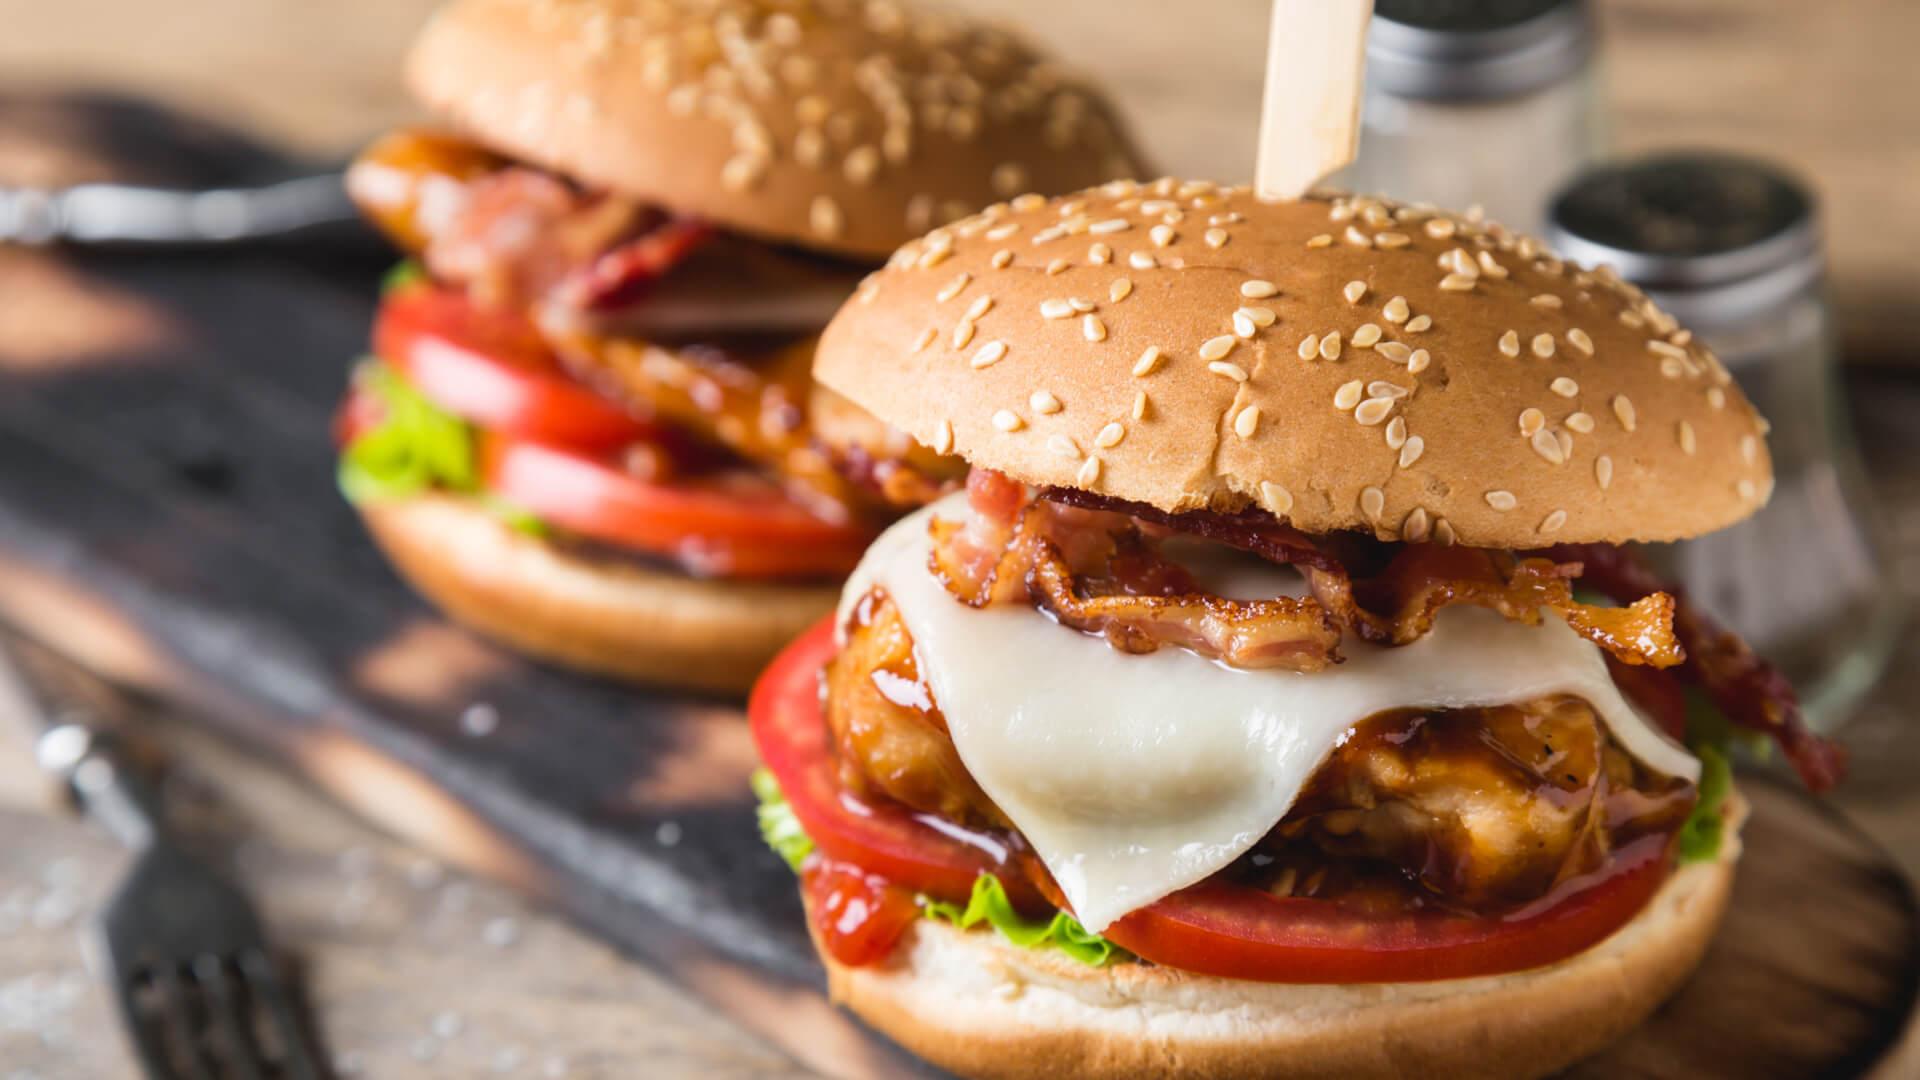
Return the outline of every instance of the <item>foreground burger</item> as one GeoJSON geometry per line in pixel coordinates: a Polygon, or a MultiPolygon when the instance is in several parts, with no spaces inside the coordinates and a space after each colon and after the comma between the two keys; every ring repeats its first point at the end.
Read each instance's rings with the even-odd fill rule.
{"type": "Polygon", "coordinates": [[[1738,521],[1766,501],[1772,482],[1763,425],[1719,362],[1627,284],[1565,263],[1497,227],[1363,198],[1262,203],[1244,191],[1162,181],[992,209],[911,244],[827,328],[815,376],[876,416],[973,466],[967,489],[899,522],[871,547],[838,609],[775,661],[750,703],[766,834],[796,868],[834,997],[925,1058],[969,1076],[1539,1076],[1592,1052],[1640,1022],[1698,963],[1727,900],[1743,810],[1727,779],[1726,740],[1770,736],[1816,791],[1837,779],[1840,754],[1803,729],[1790,691],[1767,665],[1646,574],[1619,543],[1690,536],[1738,521]]]}
{"type": "Polygon", "coordinates": [[[1006,34],[893,4],[459,0],[440,10],[415,47],[407,70],[415,92],[460,133],[398,132],[373,145],[348,172],[349,189],[368,215],[417,260],[387,291],[373,346],[341,414],[342,486],[401,573],[453,616],[535,654],[599,672],[716,688],[743,688],[776,648],[832,604],[836,583],[899,505],[921,502],[954,474],[950,464],[814,386],[809,375],[815,336],[865,272],[912,235],[1022,190],[1067,190],[1133,166],[1125,143],[1100,100],[1006,34]]]}

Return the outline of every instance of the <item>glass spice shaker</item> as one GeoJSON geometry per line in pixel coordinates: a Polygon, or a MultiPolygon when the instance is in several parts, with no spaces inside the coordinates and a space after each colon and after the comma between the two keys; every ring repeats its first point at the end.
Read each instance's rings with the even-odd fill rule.
{"type": "Polygon", "coordinates": [[[1361,137],[1356,162],[1328,181],[1333,186],[1459,209],[1475,206],[1515,231],[1537,235],[1542,231],[1548,199],[1567,179],[1607,150],[1607,130],[1598,83],[1595,29],[1587,0],[1377,0],[1367,39],[1361,137]]]}
{"type": "Polygon", "coordinates": [[[1566,187],[1551,204],[1549,240],[1561,255],[1586,265],[1609,263],[1716,352],[1772,427],[1768,439],[1776,478],[1772,498],[1754,517],[1722,532],[1675,544],[1648,546],[1651,554],[1705,609],[1738,632],[1793,680],[1812,727],[1830,732],[1849,716],[1884,668],[1904,614],[1838,382],[1817,205],[1808,189],[1766,163],[1720,154],[1682,151],[1589,170],[1566,187]]]}

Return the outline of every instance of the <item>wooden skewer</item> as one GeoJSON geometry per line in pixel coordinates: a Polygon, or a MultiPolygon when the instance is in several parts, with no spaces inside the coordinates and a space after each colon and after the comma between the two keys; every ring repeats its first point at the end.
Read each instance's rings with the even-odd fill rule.
{"type": "Polygon", "coordinates": [[[1366,29],[1372,13],[1373,0],[1273,0],[1256,172],[1256,191],[1264,198],[1292,198],[1302,195],[1322,179],[1353,161],[1357,152],[1366,29]]]}

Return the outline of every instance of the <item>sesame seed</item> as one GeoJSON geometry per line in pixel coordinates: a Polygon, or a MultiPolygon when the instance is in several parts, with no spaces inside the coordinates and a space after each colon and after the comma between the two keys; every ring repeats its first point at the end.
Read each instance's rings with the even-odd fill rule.
{"type": "Polygon", "coordinates": [[[1333,243],[1333,237],[1329,234],[1318,234],[1306,240],[1306,245],[1310,248],[1323,248],[1329,246],[1333,243]]]}
{"type": "Polygon", "coordinates": [[[974,369],[983,369],[997,362],[1008,353],[1008,345],[1003,341],[995,339],[986,343],[975,353],[970,362],[970,367],[974,369]]]}
{"type": "Polygon", "coordinates": [[[1353,409],[1361,400],[1363,393],[1363,383],[1359,380],[1353,380],[1341,385],[1334,394],[1333,402],[1336,408],[1343,411],[1353,409]]]}
{"type": "Polygon", "coordinates": [[[954,349],[964,348],[971,340],[975,334],[976,326],[972,320],[963,318],[955,327],[952,338],[954,349]]]}
{"type": "Polygon", "coordinates": [[[1491,253],[1484,249],[1476,253],[1480,271],[1488,276],[1497,280],[1504,279],[1508,276],[1508,270],[1493,259],[1491,253]]]}
{"type": "Polygon", "coordinates": [[[1054,258],[1045,269],[1045,273],[1050,276],[1057,275],[1065,271],[1071,265],[1065,258],[1054,258]]]}
{"type": "Polygon", "coordinates": [[[1071,437],[1058,433],[1049,437],[1047,445],[1052,452],[1060,456],[1075,459],[1082,457],[1078,446],[1071,437]]]}
{"type": "Polygon", "coordinates": [[[1480,275],[1480,268],[1464,249],[1457,247],[1450,250],[1440,257],[1439,265],[1444,269],[1449,269],[1453,273],[1464,277],[1477,279],[1480,275]]]}
{"type": "Polygon", "coordinates": [[[1096,306],[1093,302],[1077,297],[1069,297],[1068,302],[1074,312],[1082,314],[1095,310],[1096,306]]]}
{"type": "Polygon", "coordinates": [[[1421,543],[1426,541],[1430,534],[1430,521],[1428,513],[1424,508],[1416,507],[1405,518],[1402,525],[1402,538],[1409,543],[1421,543]]]}
{"type": "Polygon", "coordinates": [[[1411,242],[1409,237],[1404,233],[1389,231],[1377,233],[1374,237],[1374,242],[1383,249],[1395,249],[1407,246],[1411,242]]]}
{"type": "Polygon", "coordinates": [[[1371,397],[1357,405],[1353,415],[1357,422],[1365,426],[1372,426],[1382,423],[1391,413],[1396,403],[1393,397],[1371,397]]]}
{"type": "Polygon", "coordinates": [[[1024,427],[1024,422],[1018,415],[1007,409],[1000,409],[992,415],[992,425],[1003,432],[1015,432],[1024,427]]]}
{"type": "Polygon", "coordinates": [[[1103,242],[1094,242],[1089,248],[1088,259],[1091,264],[1102,265],[1110,263],[1112,259],[1112,248],[1103,242]]]}
{"type": "Polygon", "coordinates": [[[1686,455],[1693,455],[1697,448],[1697,442],[1694,430],[1689,422],[1682,420],[1677,424],[1677,437],[1680,448],[1686,455]]]}
{"type": "Polygon", "coordinates": [[[1518,422],[1520,434],[1524,437],[1531,437],[1545,425],[1545,416],[1539,409],[1529,407],[1520,413],[1518,422]]]}
{"type": "Polygon", "coordinates": [[[1071,317],[1075,313],[1071,302],[1064,298],[1051,298],[1041,302],[1039,309],[1043,318],[1053,320],[1071,317]]]}
{"type": "Polygon", "coordinates": [[[1116,303],[1126,298],[1131,292],[1133,287],[1130,280],[1124,277],[1116,279],[1111,285],[1109,292],[1111,302],[1116,303]]]}
{"type": "Polygon", "coordinates": [[[1532,297],[1529,303],[1543,308],[1558,309],[1562,307],[1562,300],[1559,296],[1552,294],[1540,294],[1532,297]]]}
{"type": "Polygon", "coordinates": [[[1209,247],[1217,249],[1227,245],[1230,236],[1224,229],[1215,227],[1207,230],[1204,235],[1204,240],[1209,247]]]}
{"type": "Polygon", "coordinates": [[[1297,353],[1302,360],[1312,360],[1318,355],[1319,339],[1317,335],[1309,334],[1302,339],[1297,348],[1297,353]]]}
{"type": "Polygon", "coordinates": [[[1585,331],[1578,328],[1570,328],[1566,333],[1566,337],[1569,343],[1581,352],[1588,356],[1594,355],[1594,345],[1590,337],[1585,331]]]}
{"type": "Polygon", "coordinates": [[[1271,482],[1263,481],[1260,486],[1262,504],[1271,512],[1277,515],[1287,514],[1292,508],[1294,499],[1290,491],[1281,485],[1271,482]]]}
{"type": "Polygon", "coordinates": [[[1630,310],[1622,310],[1618,315],[1618,320],[1623,324],[1636,329],[1645,327],[1645,320],[1638,314],[1630,310]]]}
{"type": "Polygon", "coordinates": [[[1484,498],[1490,507],[1498,511],[1509,511],[1517,507],[1519,501],[1511,492],[1504,490],[1491,490],[1485,493],[1484,498]]]}
{"type": "Polygon", "coordinates": [[[1107,334],[1106,326],[1097,315],[1088,314],[1083,317],[1082,324],[1083,334],[1088,341],[1093,342],[1105,341],[1107,334]]]}
{"type": "Polygon", "coordinates": [[[1012,250],[1002,249],[995,252],[990,261],[992,266],[997,269],[1003,269],[1012,263],[1014,256],[1012,250]]]}
{"type": "Polygon", "coordinates": [[[1531,342],[1531,350],[1536,357],[1545,358],[1553,356],[1555,352],[1555,341],[1550,334],[1542,333],[1535,336],[1531,342]]]}
{"type": "Polygon", "coordinates": [[[1407,396],[1411,392],[1406,388],[1384,380],[1377,380],[1367,384],[1367,392],[1369,397],[1399,398],[1407,396]]]}
{"type": "Polygon", "coordinates": [[[1424,453],[1424,439],[1418,435],[1411,435],[1402,447],[1398,461],[1399,467],[1403,469],[1411,467],[1424,453]]]}
{"type": "Polygon", "coordinates": [[[1679,360],[1687,359],[1687,350],[1658,339],[1649,339],[1646,343],[1646,347],[1657,354],[1679,360]]]}
{"type": "Polygon", "coordinates": [[[1341,353],[1341,334],[1337,331],[1332,331],[1323,336],[1319,344],[1319,353],[1322,358],[1328,360],[1337,360],[1341,353]]]}
{"type": "Polygon", "coordinates": [[[1150,374],[1158,367],[1165,355],[1158,346],[1148,346],[1139,357],[1132,369],[1132,375],[1137,376],[1144,376],[1150,374]]]}
{"type": "Polygon", "coordinates": [[[1425,223],[1425,230],[1431,238],[1442,240],[1451,239],[1456,233],[1456,223],[1449,218],[1432,218],[1425,223]]]}
{"type": "Polygon", "coordinates": [[[1758,450],[1758,439],[1750,434],[1742,436],[1739,446],[1741,456],[1745,464],[1752,466],[1756,461],[1758,450]]]}
{"type": "Polygon", "coordinates": [[[1220,335],[1206,341],[1199,347],[1199,354],[1202,359],[1210,361],[1221,359],[1231,352],[1235,344],[1235,338],[1231,335],[1220,335]]]}
{"type": "Polygon", "coordinates": [[[1477,279],[1456,273],[1450,273],[1443,278],[1439,284],[1440,289],[1447,291],[1474,291],[1477,279]]]}
{"type": "Polygon", "coordinates": [[[1736,491],[1740,498],[1746,501],[1751,501],[1756,497],[1757,491],[1752,481],[1748,479],[1742,478],[1735,485],[1736,491]]]}
{"type": "Polygon", "coordinates": [[[1417,349],[1409,357],[1407,363],[1407,369],[1410,374],[1418,374],[1427,369],[1430,364],[1430,353],[1425,349],[1417,349]]]}
{"type": "Polygon", "coordinates": [[[1573,449],[1573,439],[1571,433],[1565,430],[1556,430],[1554,434],[1563,458],[1571,460],[1573,449]]]}
{"type": "Polygon", "coordinates": [[[985,314],[992,308],[994,301],[992,297],[984,295],[973,301],[966,312],[965,317],[971,320],[977,319],[985,314]]]}
{"type": "Polygon", "coordinates": [[[1577,382],[1569,377],[1562,376],[1554,378],[1549,385],[1549,389],[1554,393],[1562,397],[1571,398],[1577,396],[1579,389],[1577,382]]]}
{"type": "Polygon", "coordinates": [[[1137,270],[1153,269],[1158,265],[1156,259],[1149,253],[1142,251],[1137,251],[1129,254],[1128,259],[1129,266],[1137,270]]]}
{"type": "Polygon", "coordinates": [[[1210,372],[1230,378],[1237,382],[1246,382],[1249,378],[1248,372],[1240,366],[1229,361],[1217,360],[1209,363],[1207,368],[1210,372]]]}
{"type": "Polygon", "coordinates": [[[1409,332],[1417,333],[1424,332],[1432,326],[1432,320],[1430,316],[1423,314],[1415,316],[1407,322],[1405,329],[1409,332]]]}
{"type": "Polygon", "coordinates": [[[1098,481],[1101,471],[1101,459],[1096,456],[1089,456],[1079,469],[1076,476],[1076,483],[1083,488],[1090,488],[1098,481]]]}
{"type": "Polygon", "coordinates": [[[1100,448],[1110,448],[1121,442],[1126,433],[1125,427],[1117,422],[1111,422],[1102,428],[1095,438],[1095,445],[1100,448]]]}
{"type": "Polygon", "coordinates": [[[840,235],[844,228],[844,216],[838,204],[829,196],[823,194],[817,196],[812,200],[809,211],[809,223],[813,232],[822,236],[833,237],[840,235]]]}
{"type": "Polygon", "coordinates": [[[939,335],[936,328],[930,326],[925,328],[916,339],[911,351],[917,353],[923,350],[939,335]]]}
{"type": "Polygon", "coordinates": [[[1452,546],[1457,540],[1456,532],[1449,522],[1443,518],[1437,518],[1433,527],[1433,542],[1444,547],[1452,546]]]}
{"type": "Polygon", "coordinates": [[[1517,332],[1511,329],[1504,332],[1498,340],[1498,347],[1500,352],[1511,357],[1516,357],[1520,355],[1520,344],[1517,332]]]}
{"type": "Polygon", "coordinates": [[[1028,192],[1011,199],[1010,205],[1013,210],[1021,212],[1029,212],[1037,210],[1044,206],[1046,202],[1045,197],[1036,193],[1028,192]]]}
{"type": "Polygon", "coordinates": [[[1006,198],[1018,192],[1027,185],[1027,173],[1024,167],[1017,163],[1008,162],[997,166],[990,175],[990,184],[996,194],[1006,198]]]}
{"type": "Polygon", "coordinates": [[[1175,231],[1169,225],[1161,224],[1155,226],[1150,230],[1149,234],[1155,246],[1164,247],[1169,246],[1175,239],[1175,231]]]}
{"type": "Polygon", "coordinates": [[[1279,290],[1272,282],[1259,279],[1251,279],[1241,283],[1239,290],[1242,296],[1254,299],[1268,298],[1277,294],[1279,290]]]}
{"type": "Polygon", "coordinates": [[[1564,420],[1564,424],[1568,429],[1583,434],[1591,433],[1595,428],[1595,420],[1587,412],[1575,412],[1568,415],[1564,420]]]}
{"type": "Polygon", "coordinates": [[[1111,234],[1129,230],[1131,226],[1130,222],[1123,218],[1113,218],[1097,222],[1089,226],[1087,231],[1099,235],[1111,234]]]}
{"type": "Polygon", "coordinates": [[[1544,519],[1539,526],[1539,531],[1544,534],[1556,532],[1565,525],[1568,516],[1565,510],[1555,510],[1544,519]]]}
{"type": "Polygon", "coordinates": [[[1668,335],[1668,339],[1670,343],[1676,346],[1684,346],[1688,344],[1692,341],[1693,336],[1691,331],[1683,328],[1675,331],[1668,335]]]}
{"type": "Polygon", "coordinates": [[[1257,332],[1258,328],[1251,318],[1242,310],[1235,312],[1231,318],[1234,334],[1243,339],[1251,339],[1257,332]]]}
{"type": "Polygon", "coordinates": [[[871,145],[862,145],[850,150],[843,162],[843,171],[848,181],[858,186],[865,186],[871,182],[881,166],[881,158],[879,150],[871,145]]]}
{"type": "Polygon", "coordinates": [[[1551,429],[1542,428],[1532,434],[1530,441],[1532,447],[1538,455],[1551,464],[1558,465],[1565,463],[1566,455],[1555,433],[1551,429]]]}
{"type": "Polygon", "coordinates": [[[937,453],[943,455],[951,452],[954,441],[954,433],[950,421],[942,419],[937,427],[931,448],[937,453]]]}
{"type": "Polygon", "coordinates": [[[1386,303],[1381,314],[1389,323],[1398,324],[1406,322],[1410,315],[1410,310],[1407,302],[1403,296],[1395,296],[1386,303]]]}
{"type": "Polygon", "coordinates": [[[1367,518],[1377,522],[1384,510],[1384,494],[1379,487],[1370,485],[1363,488],[1359,495],[1358,502],[1361,509],[1367,518]]]}
{"type": "Polygon", "coordinates": [[[1234,422],[1234,431],[1240,438],[1245,439],[1251,438],[1256,432],[1261,413],[1259,405],[1249,405],[1241,410],[1234,422]]]}
{"type": "Polygon", "coordinates": [[[1147,392],[1143,390],[1136,393],[1131,412],[1132,418],[1136,421],[1144,420],[1147,412],[1149,402],[1147,392]]]}
{"type": "Polygon", "coordinates": [[[754,186],[764,176],[768,161],[767,155],[760,152],[746,152],[735,155],[726,162],[722,169],[720,178],[723,186],[732,191],[744,191],[754,186]]]}
{"type": "Polygon", "coordinates": [[[1045,415],[1051,415],[1060,412],[1063,407],[1058,398],[1051,391],[1040,390],[1035,392],[1030,396],[1029,403],[1031,408],[1038,413],[1045,415]]]}
{"type": "Polygon", "coordinates": [[[943,303],[952,300],[971,282],[971,274],[962,270],[953,280],[939,290],[935,298],[937,302],[943,303]]]}
{"type": "Polygon", "coordinates": [[[1371,247],[1371,239],[1356,227],[1349,224],[1344,233],[1344,238],[1348,244],[1363,247],[1371,247]]]}
{"type": "Polygon", "coordinates": [[[1004,240],[1018,233],[1021,228],[1019,223],[1015,222],[1001,225],[990,229],[984,234],[987,239],[997,242],[1004,240]]]}
{"type": "Polygon", "coordinates": [[[1403,446],[1407,438],[1406,424],[1403,417],[1394,416],[1385,429],[1385,440],[1389,448],[1397,450],[1403,446]]]}
{"type": "Polygon", "coordinates": [[[1706,397],[1710,407],[1716,410],[1724,409],[1726,397],[1724,390],[1718,386],[1713,386],[1708,389],[1706,397]]]}
{"type": "Polygon", "coordinates": [[[1682,359],[1670,356],[1665,356],[1660,360],[1659,370],[1664,377],[1677,380],[1685,371],[1685,365],[1682,359]]]}
{"type": "Polygon", "coordinates": [[[1343,294],[1350,303],[1358,303],[1368,290],[1364,281],[1355,280],[1350,282],[1343,288],[1343,294]]]}
{"type": "Polygon", "coordinates": [[[916,261],[916,265],[922,269],[928,269],[939,264],[951,255],[951,246],[928,246],[920,255],[916,261]]]}
{"type": "MultiPolygon", "coordinates": [[[[1397,363],[1407,363],[1411,356],[1411,349],[1403,343],[1388,341],[1381,341],[1374,345],[1375,352],[1397,363]]],[[[1354,344],[1360,344],[1358,331],[1356,332],[1354,344]]]]}
{"type": "Polygon", "coordinates": [[[1613,463],[1610,457],[1603,455],[1595,459],[1595,478],[1600,488],[1604,490],[1610,487],[1613,476],[1613,463]]]}

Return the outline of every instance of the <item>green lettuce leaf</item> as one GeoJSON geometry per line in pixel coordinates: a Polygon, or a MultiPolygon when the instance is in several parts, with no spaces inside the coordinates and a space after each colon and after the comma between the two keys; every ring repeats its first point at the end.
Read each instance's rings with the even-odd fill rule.
{"type": "Polygon", "coordinates": [[[354,370],[355,389],[370,394],[381,404],[382,420],[346,446],[339,461],[338,484],[346,499],[357,504],[414,496],[430,488],[469,493],[478,487],[473,432],[467,423],[437,408],[389,366],[370,359],[354,370]]]}
{"type": "Polygon", "coordinates": [[[797,873],[803,861],[814,848],[813,842],[805,833],[770,771],[763,767],[755,770],[750,779],[751,787],[759,801],[757,817],[763,841],[797,873]]]}
{"type": "Polygon", "coordinates": [[[982,874],[976,881],[966,907],[922,897],[922,910],[929,917],[942,919],[963,930],[971,929],[984,921],[1015,945],[1030,949],[1049,946],[1057,948],[1077,962],[1091,966],[1101,966],[1126,953],[1104,938],[1089,931],[1072,916],[1057,910],[1050,921],[1029,920],[1015,911],[1000,882],[992,874],[982,874]]]}
{"type": "Polygon", "coordinates": [[[1723,811],[1727,799],[1732,790],[1732,770],[1727,756],[1721,749],[1711,745],[1699,744],[1692,748],[1703,764],[1698,789],[1698,802],[1679,832],[1678,850],[1681,863],[1710,861],[1718,857],[1725,827],[1723,811]]]}
{"type": "Polygon", "coordinates": [[[414,259],[408,257],[395,265],[383,276],[380,287],[381,295],[384,296],[422,281],[427,280],[428,276],[422,264],[414,259]]]}

